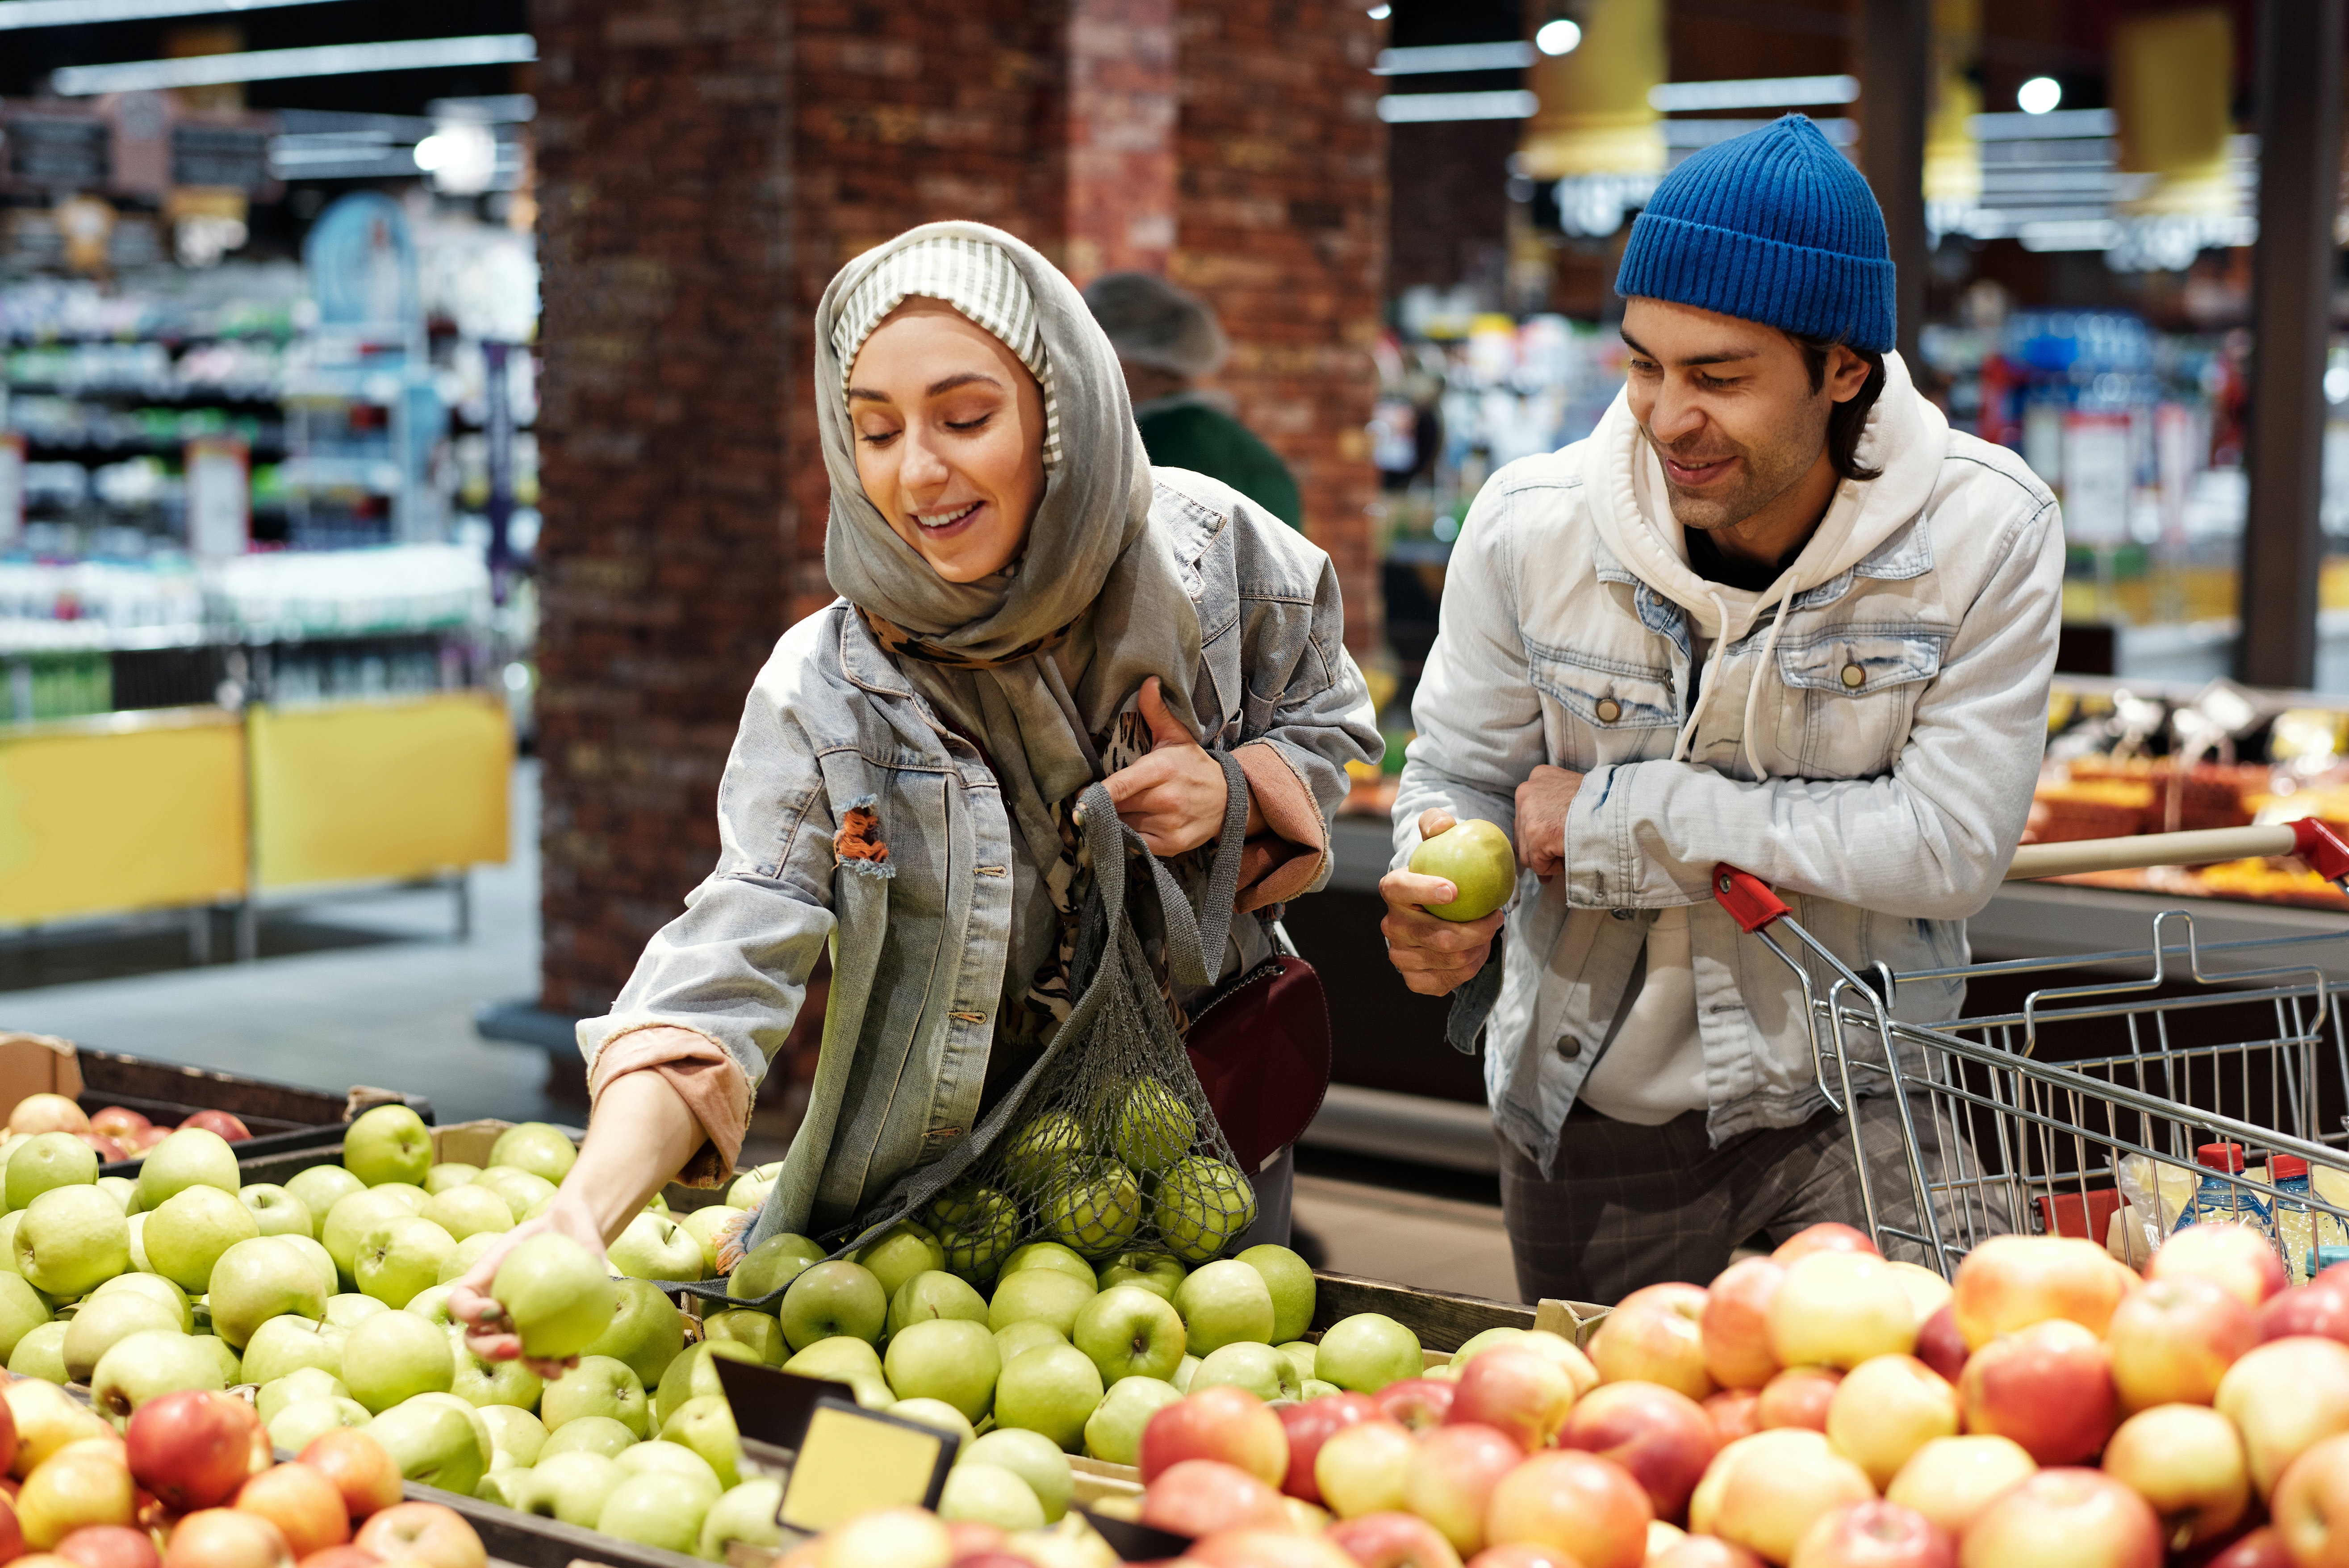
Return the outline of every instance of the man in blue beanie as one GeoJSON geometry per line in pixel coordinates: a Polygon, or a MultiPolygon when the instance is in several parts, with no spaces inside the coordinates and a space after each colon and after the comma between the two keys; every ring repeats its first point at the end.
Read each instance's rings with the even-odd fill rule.
{"type": "MultiPolygon", "coordinates": [[[[1857,1169],[1865,1158],[1881,1224],[1915,1232],[1920,1223],[1893,1096],[1862,1099],[1847,1122],[1821,1091],[1795,975],[1712,899],[1711,870],[1725,861],[1763,877],[1854,971],[1912,973],[1966,962],[1965,919],[1991,898],[2023,831],[2040,761],[2060,613],[2063,546],[2056,502],[2013,453],[1951,430],[1895,354],[1895,280],[1881,213],[1861,177],[1806,118],[1793,116],[1690,157],[1665,179],[1634,225],[1619,276],[1627,386],[1588,440],[1504,467],[1478,494],[1455,549],[1398,797],[1384,929],[1392,960],[1415,992],[1454,995],[1451,1043],[1468,1052],[1483,1029],[1506,1218],[1523,1293],[1609,1303],[1651,1282],[1711,1280],[1738,1245],[1828,1220],[1867,1225],[1857,1169]],[[1458,925],[1427,915],[1454,888],[1403,868],[1421,838],[1473,817],[1511,831],[1524,873],[1511,909],[1458,925]]],[[[1902,980],[1895,1012],[1917,1023],[1957,1016],[1961,982],[1902,980]]],[[[2010,1220],[1938,1197],[1942,1230],[2007,1230],[2010,1220]]],[[[1942,1175],[1929,1118],[1921,1118],[1930,1177],[1942,1175]]],[[[1856,1070],[1863,1095],[1885,1080],[1856,1070]]]]}

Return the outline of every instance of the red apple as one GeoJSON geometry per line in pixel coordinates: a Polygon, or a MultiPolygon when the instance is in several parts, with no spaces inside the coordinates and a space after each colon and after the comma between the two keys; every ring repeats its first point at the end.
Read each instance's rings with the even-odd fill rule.
{"type": "Polygon", "coordinates": [[[403,1479],[398,1466],[378,1440],[355,1428],[336,1428],[315,1438],[300,1453],[298,1461],[319,1471],[336,1485],[344,1497],[349,1518],[356,1523],[401,1501],[403,1479]]]}
{"type": "Polygon", "coordinates": [[[75,1135],[96,1153],[101,1164],[114,1163],[128,1158],[121,1145],[111,1137],[95,1133],[75,1135]]]}
{"type": "Polygon", "coordinates": [[[1960,1384],[1967,1432],[2009,1437],[2043,1466],[2076,1464],[2097,1454],[2119,1418],[2109,1352],[2096,1334],[2074,1321],[2047,1319],[1978,1347],[1970,1358],[1960,1384]]]}
{"type": "Polygon", "coordinates": [[[2135,1276],[2118,1266],[2102,1248],[2083,1239],[2006,1234],[1989,1238],[1971,1249],[1957,1271],[1951,1303],[1958,1326],[1971,1350],[1978,1351],[1994,1338],[2049,1319],[2068,1319],[2100,1335],[2135,1276]]]}
{"type": "Polygon", "coordinates": [[[0,1563],[21,1557],[25,1552],[23,1530],[15,1507],[15,1493],[13,1490],[7,1497],[0,1499],[0,1563]]]}
{"type": "Polygon", "coordinates": [[[1291,1516],[1280,1494],[1257,1476],[1218,1459],[1185,1459],[1166,1466],[1145,1486],[1140,1521],[1153,1527],[1198,1538],[1226,1530],[1288,1529],[1291,1516]]]}
{"type": "Polygon", "coordinates": [[[2220,1551],[2207,1557],[2193,1553],[2177,1560],[2187,1568],[2296,1568],[2281,1531],[2270,1524],[2242,1533],[2220,1551]]]}
{"type": "Polygon", "coordinates": [[[1455,1383],[1455,1395],[1445,1418],[1446,1424],[1477,1423],[1506,1432],[1526,1451],[1548,1446],[1575,1406],[1575,1389],[1563,1370],[1542,1357],[1505,1344],[1482,1351],[1464,1367],[1455,1383]]]}
{"type": "Polygon", "coordinates": [[[1576,1450],[1537,1453],[1503,1476],[1488,1496],[1484,1522],[1484,1538],[1495,1542],[1529,1542],[1558,1548],[1587,1568],[1641,1568],[1653,1514],[1647,1494],[1628,1470],[1609,1459],[1576,1450]]]}
{"type": "Polygon", "coordinates": [[[4,1400],[0,1400],[0,1472],[5,1472],[14,1465],[18,1449],[17,1428],[13,1407],[4,1400]]]}
{"type": "Polygon", "coordinates": [[[119,1139],[128,1135],[140,1131],[152,1125],[148,1117],[138,1112],[118,1106],[110,1106],[90,1115],[89,1130],[94,1133],[119,1139]]]}
{"type": "Polygon", "coordinates": [[[185,1511],[215,1509],[233,1496],[247,1478],[271,1462],[267,1436],[253,1406],[224,1393],[188,1389],[154,1397],[132,1414],[125,1432],[128,1463],[134,1478],[171,1508],[185,1511]]]}
{"type": "Polygon", "coordinates": [[[956,1562],[984,1552],[1001,1552],[1008,1540],[1007,1532],[998,1526],[980,1521],[943,1521],[956,1562]]]}
{"type": "Polygon", "coordinates": [[[1772,1353],[1782,1366],[1825,1366],[1847,1370],[1878,1355],[1909,1355],[1914,1349],[1920,1315],[1899,1274],[1881,1258],[1868,1253],[1819,1251],[1794,1260],[1770,1302],[1768,1322],[1772,1353]]]}
{"type": "Polygon", "coordinates": [[[1362,1568],[1459,1568],[1461,1559],[1451,1544],[1433,1525],[1413,1514],[1401,1511],[1384,1511],[1364,1515],[1329,1525],[1325,1537],[1344,1550],[1362,1568]]]}
{"type": "Polygon", "coordinates": [[[1279,1489],[1288,1495],[1319,1505],[1324,1501],[1314,1478],[1314,1466],[1323,1443],[1339,1429],[1362,1422],[1382,1418],[1380,1407],[1371,1396],[1349,1392],[1278,1407],[1275,1410],[1287,1437],[1288,1466],[1279,1489]]]}
{"type": "Polygon", "coordinates": [[[281,1530],[297,1558],[349,1541],[351,1532],[347,1505],[339,1487],[318,1469],[297,1462],[278,1464],[247,1480],[236,1495],[233,1507],[266,1517],[281,1530]]]}
{"type": "Polygon", "coordinates": [[[1272,1487],[1280,1482],[1288,1471],[1288,1440],[1280,1418],[1255,1395],[1231,1386],[1208,1388],[1159,1409],[1145,1426],[1139,1449],[1139,1468],[1145,1484],[1179,1461],[1213,1459],[1236,1466],[1272,1487]]]}
{"type": "Polygon", "coordinates": [[[1701,1324],[1707,1302],[1706,1293],[1695,1285],[1676,1282],[1652,1285],[1632,1292],[1609,1314],[1592,1338],[1588,1351],[1603,1382],[1639,1380],[1659,1383],[1700,1401],[1714,1391],[1714,1381],[1707,1369],[1701,1324]]]}
{"type": "Polygon", "coordinates": [[[2349,1276],[2342,1276],[2340,1264],[2318,1274],[2307,1285],[2278,1293],[2261,1305],[2253,1318],[2260,1341],[2299,1335],[2321,1336],[2349,1342],[2349,1276]]]}
{"type": "Polygon", "coordinates": [[[166,1138],[173,1129],[150,1126],[129,1134],[125,1137],[118,1139],[133,1154],[142,1153],[151,1149],[166,1138]]]}
{"type": "Polygon", "coordinates": [[[191,1114],[180,1124],[181,1129],[200,1128],[213,1132],[227,1141],[233,1142],[249,1139],[253,1136],[241,1119],[228,1113],[215,1109],[202,1109],[191,1114]]]}
{"type": "Polygon", "coordinates": [[[1733,1389],[1720,1392],[1705,1399],[1702,1406],[1713,1424],[1720,1447],[1760,1430],[1759,1395],[1754,1390],[1733,1389]]]}
{"type": "Polygon", "coordinates": [[[2238,1297],[2209,1279],[2184,1274],[2156,1280],[2132,1293],[2116,1309],[2105,1334],[2111,1351],[2114,1381],[2124,1410],[2136,1411],[2168,1403],[2209,1404],[2228,1367],[2260,1341],[2253,1314],[2238,1297]]]}
{"type": "Polygon", "coordinates": [[[1821,1251],[1878,1254],[1878,1250],[1867,1234],[1849,1225],[1838,1222],[1819,1222],[1800,1231],[1776,1248],[1771,1256],[1782,1264],[1790,1263],[1804,1256],[1821,1251]]]}
{"type": "Polygon", "coordinates": [[[2214,1400],[2215,1408],[2234,1422],[2242,1435],[2253,1485],[2264,1499],[2271,1496],[2290,1463],[2320,1440],[2349,1429],[2349,1347],[2331,1339],[2302,1336],[2269,1341],[2246,1353],[2225,1373],[2214,1400]]]}
{"type": "Polygon", "coordinates": [[[1222,1532],[1194,1542],[1180,1561],[1202,1568],[1359,1568],[1355,1562],[1338,1545],[1318,1535],[1267,1528],[1222,1532]]]}
{"type": "Polygon", "coordinates": [[[1643,1568],[1765,1568],[1764,1560],[1744,1548],[1714,1536],[1692,1534],[1648,1561],[1643,1568]]]}
{"type": "Polygon", "coordinates": [[[2274,1524],[2294,1563],[2302,1568],[2339,1568],[2349,1563],[2349,1434],[2337,1434],[2314,1443],[2292,1462],[2274,1490],[2271,1511],[2274,1524]]]}
{"type": "Polygon", "coordinates": [[[1727,1446],[1718,1454],[1690,1499],[1690,1525],[1693,1533],[1717,1535],[1773,1563],[1784,1563],[1817,1518],[1845,1504],[1870,1500],[1875,1490],[1859,1467],[1832,1450],[1824,1434],[1802,1428],[1766,1430],[1727,1446]]]}
{"type": "Polygon", "coordinates": [[[2237,1296],[2248,1307],[2256,1308],[2290,1283],[2282,1256],[2262,1234],[2244,1225],[2209,1223],[2184,1227],[2173,1232],[2146,1266],[2147,1278],[2158,1281],[2189,1275],[2209,1279],[2237,1296]]]}
{"type": "Polygon", "coordinates": [[[159,1568],[160,1558],[153,1538],[144,1530],[129,1526],[88,1526],[71,1532],[56,1545],[56,1553],[88,1568],[159,1568]]]}
{"type": "MultiPolygon", "coordinates": [[[[372,1568],[381,1561],[371,1552],[354,1545],[343,1544],[324,1549],[299,1560],[296,1568],[372,1568]]],[[[948,1524],[950,1537],[954,1532],[954,1525],[948,1524]]]]}
{"type": "Polygon", "coordinates": [[[2040,1471],[2006,1492],[1977,1516],[1961,1541],[1960,1559],[1963,1568],[2158,1568],[2164,1554],[2159,1524],[2150,1506],[2125,1485],[2093,1469],[2056,1469],[2040,1471]]]}
{"type": "Polygon", "coordinates": [[[1715,1382],[1726,1388],[1760,1388],[1780,1369],[1770,1347],[1767,1328],[1768,1303],[1786,1273],[1785,1265],[1769,1257],[1750,1257],[1733,1263],[1712,1282],[1699,1324],[1706,1368],[1715,1382]]]}
{"type": "Polygon", "coordinates": [[[374,1514],[354,1537],[354,1543],[388,1562],[402,1559],[417,1559],[436,1568],[485,1568],[486,1553],[477,1533],[461,1515],[443,1505],[421,1501],[400,1503],[374,1514]]]}
{"type": "Polygon", "coordinates": [[[292,1568],[294,1559],[280,1531],[261,1516],[224,1508],[209,1508],[188,1513],[173,1529],[162,1560],[164,1568],[292,1568]]]}
{"type": "Polygon", "coordinates": [[[1345,1427],[1323,1438],[1314,1464],[1314,1480],[1323,1505],[1343,1519],[1402,1508],[1405,1480],[1417,1457],[1418,1441],[1406,1428],[1382,1417],[1345,1427]]]}
{"type": "Polygon", "coordinates": [[[1655,1516],[1670,1521],[1682,1517],[1692,1491],[1722,1443],[1708,1410],[1677,1392],[1651,1383],[1627,1382],[1602,1386],[1578,1404],[1557,1438],[1558,1447],[1593,1452],[1621,1465],[1644,1490],[1655,1516]]]}
{"type": "Polygon", "coordinates": [[[2036,1462],[2013,1439],[1988,1434],[1934,1438],[1918,1450],[1886,1489],[1887,1500],[1918,1511],[1952,1536],[1961,1540],[1971,1520],[2000,1496],[2036,1471],[2036,1462]]]}
{"type": "Polygon", "coordinates": [[[1799,1428],[1826,1432],[1828,1412],[1842,1374],[1821,1366],[1801,1366],[1788,1369],[1775,1376],[1758,1396],[1754,1415],[1758,1428],[1799,1428]]]}
{"type": "Polygon", "coordinates": [[[1918,1511],[1877,1499],[1844,1506],[1820,1517],[1797,1544],[1789,1568],[1957,1568],[1957,1545],[1946,1532],[1918,1511]]]}
{"type": "Polygon", "coordinates": [[[39,1093],[21,1098],[8,1115],[6,1129],[9,1133],[31,1136],[50,1132],[81,1133],[90,1130],[90,1120],[71,1097],[51,1093],[39,1093]]]}
{"type": "Polygon", "coordinates": [[[1444,1425],[1458,1387],[1454,1382],[1427,1378],[1408,1378],[1388,1385],[1374,1397],[1385,1417],[1413,1431],[1424,1431],[1444,1425]]]}
{"type": "Polygon", "coordinates": [[[1936,1372],[1913,1356],[1885,1355],[1863,1363],[1842,1379],[1830,1404],[1826,1429],[1836,1450],[1858,1464],[1880,1490],[1928,1441],[1958,1435],[1962,1412],[1956,1390],[1936,1372]]]}
{"type": "Polygon", "coordinates": [[[1528,1542],[1512,1542],[1489,1546],[1468,1560],[1466,1568],[1580,1568],[1570,1557],[1553,1549],[1528,1542]]]}
{"type": "Polygon", "coordinates": [[[1417,1455],[1403,1481],[1403,1507],[1433,1523],[1463,1555],[1475,1552],[1485,1542],[1485,1516],[1491,1495],[1502,1478],[1525,1459],[1524,1452],[1511,1437],[1493,1428],[1452,1424],[1430,1432],[1420,1439],[1417,1455]]]}
{"type": "Polygon", "coordinates": [[[1960,1378],[1970,1349],[1957,1326],[1953,1304],[1944,1303],[1920,1325],[1915,1355],[1952,1384],[1960,1378]]]}
{"type": "Polygon", "coordinates": [[[2162,1523],[2168,1547],[2176,1552],[2223,1538],[2242,1521],[2251,1502],[2251,1480],[2240,1437],[2230,1419],[2202,1405],[2168,1404],[2144,1410],[2123,1422],[2107,1442],[2100,1465],[2105,1473],[2127,1485],[2152,1506],[2162,1523]]]}

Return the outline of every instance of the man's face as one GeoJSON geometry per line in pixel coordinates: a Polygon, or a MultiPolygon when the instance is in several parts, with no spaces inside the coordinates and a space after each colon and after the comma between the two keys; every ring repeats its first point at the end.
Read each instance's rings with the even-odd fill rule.
{"type": "Polygon", "coordinates": [[[1750,321],[1649,297],[1629,300],[1621,334],[1630,350],[1627,376],[1630,410],[1661,460],[1675,519],[1685,526],[1710,531],[1732,526],[1751,517],[1799,483],[1825,455],[1829,417],[1836,402],[1856,394],[1867,373],[1857,355],[1837,351],[1822,386],[1814,390],[1799,347],[1785,332],[1750,321]]]}

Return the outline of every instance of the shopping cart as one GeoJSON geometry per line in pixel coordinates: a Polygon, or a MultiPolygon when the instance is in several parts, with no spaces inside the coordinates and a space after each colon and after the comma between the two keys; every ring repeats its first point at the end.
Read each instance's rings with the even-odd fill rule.
{"type": "MultiPolygon", "coordinates": [[[[2189,909],[2167,909],[2154,916],[2150,948],[1910,972],[1858,974],[1803,927],[1762,880],[1725,864],[1714,868],[1715,900],[1790,967],[1799,983],[1818,1089],[1840,1114],[1860,1095],[1890,1095],[1903,1138],[1905,1171],[1871,1170],[1857,1117],[1848,1117],[1866,1226],[1888,1257],[1915,1251],[1946,1277],[1976,1241],[2001,1232],[2074,1234],[2103,1243],[2129,1188],[2149,1195],[2154,1213],[2124,1216],[2164,1235],[2188,1199],[2166,1196],[2162,1174],[2219,1179],[2265,1201],[2275,1194],[2254,1176],[2197,1168],[2199,1146],[2230,1141],[2260,1157],[2295,1156],[2349,1177],[2349,1033],[2342,1015],[2344,994],[2309,951],[2326,943],[2334,972],[2349,972],[2349,934],[2202,942],[2189,909]],[[2014,1009],[1926,1026],[1894,1016],[1902,983],[1996,980],[2079,967],[2116,971],[2112,981],[2034,990],[2014,1009]]],[[[2007,879],[2291,855],[2349,891],[2349,846],[2311,819],[2296,824],[2023,846],[2007,879]]],[[[2312,1196],[2311,1222],[2349,1221],[2349,1210],[2312,1196]]],[[[2129,1249],[2141,1263],[2150,1242],[2129,1249]]]]}

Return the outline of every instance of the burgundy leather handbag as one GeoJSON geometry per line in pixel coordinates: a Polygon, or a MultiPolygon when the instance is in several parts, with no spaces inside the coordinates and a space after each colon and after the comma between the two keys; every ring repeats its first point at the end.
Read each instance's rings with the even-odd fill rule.
{"type": "Polygon", "coordinates": [[[1324,989],[1310,963],[1293,955],[1278,954],[1231,981],[1194,1012],[1186,1042],[1187,1054],[1215,1116],[1242,1169],[1253,1173],[1300,1135],[1320,1109],[1331,1075],[1331,1039],[1324,989]]]}

